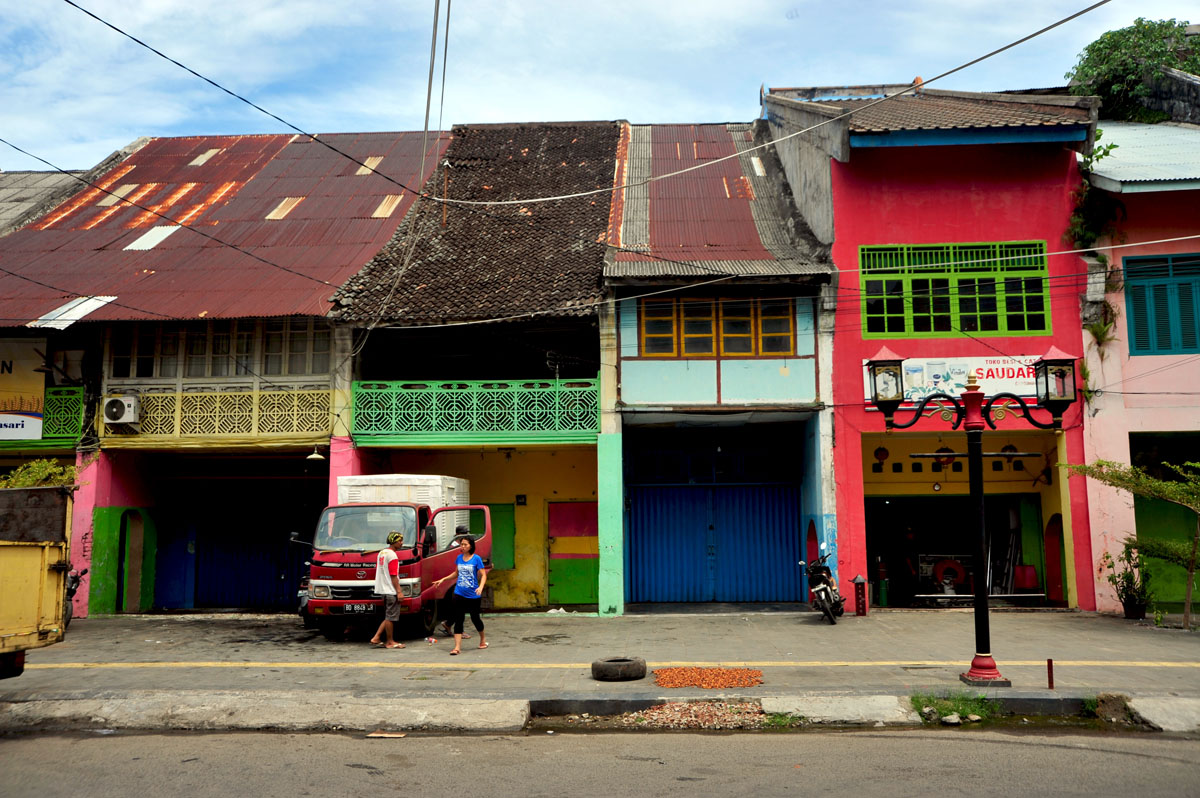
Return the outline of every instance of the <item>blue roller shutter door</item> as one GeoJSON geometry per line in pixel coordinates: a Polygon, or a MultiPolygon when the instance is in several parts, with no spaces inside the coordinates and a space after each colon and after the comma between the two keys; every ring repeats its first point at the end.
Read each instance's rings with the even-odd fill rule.
{"type": "Polygon", "coordinates": [[[801,601],[799,500],[796,487],[785,485],[668,487],[631,487],[626,556],[626,593],[628,602],[702,602],[801,601]]]}

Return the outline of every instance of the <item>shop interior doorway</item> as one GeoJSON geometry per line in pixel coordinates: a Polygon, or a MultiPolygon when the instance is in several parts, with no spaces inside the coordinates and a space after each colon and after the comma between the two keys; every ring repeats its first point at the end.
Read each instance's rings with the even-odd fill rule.
{"type": "MultiPolygon", "coordinates": [[[[866,498],[866,532],[869,578],[875,607],[946,607],[971,605],[974,588],[974,563],[977,545],[974,535],[974,504],[968,496],[896,496],[866,498]]],[[[988,496],[985,502],[986,524],[990,539],[989,588],[994,602],[1030,606],[1045,606],[1045,553],[1038,509],[1040,503],[1035,493],[988,496]]]]}

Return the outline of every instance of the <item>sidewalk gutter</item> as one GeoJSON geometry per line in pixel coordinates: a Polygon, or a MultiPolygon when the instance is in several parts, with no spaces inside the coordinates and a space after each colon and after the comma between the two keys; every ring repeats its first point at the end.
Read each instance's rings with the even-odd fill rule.
{"type": "MultiPolygon", "coordinates": [[[[816,692],[790,695],[758,696],[730,693],[668,696],[647,692],[617,698],[583,694],[531,699],[431,698],[388,699],[378,694],[367,696],[328,691],[114,691],[110,693],[42,693],[18,700],[0,701],[0,734],[36,730],[275,730],[301,732],[340,730],[437,731],[492,733],[516,732],[526,728],[531,717],[572,715],[613,716],[647,709],[663,703],[712,700],[760,704],[764,712],[802,717],[811,723],[842,726],[909,726],[922,724],[907,695],[816,692]]],[[[1129,702],[1142,720],[1163,731],[1200,732],[1200,699],[1142,697],[1129,702]]],[[[1005,714],[1079,717],[1089,696],[1052,694],[1044,691],[993,695],[1005,714]]]]}
{"type": "Polygon", "coordinates": [[[0,731],[15,732],[43,729],[205,730],[212,731],[247,730],[319,731],[336,730],[405,730],[515,732],[524,729],[530,716],[528,700],[455,699],[451,700],[410,698],[389,700],[384,693],[361,696],[330,692],[124,691],[116,696],[50,697],[0,703],[0,731]]]}

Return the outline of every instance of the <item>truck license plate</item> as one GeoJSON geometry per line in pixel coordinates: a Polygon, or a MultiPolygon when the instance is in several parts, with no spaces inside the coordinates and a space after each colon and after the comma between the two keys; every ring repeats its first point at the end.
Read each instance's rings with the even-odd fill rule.
{"type": "Polygon", "coordinates": [[[365,613],[370,612],[374,609],[373,605],[367,604],[347,604],[345,607],[345,612],[350,613],[365,613]]]}

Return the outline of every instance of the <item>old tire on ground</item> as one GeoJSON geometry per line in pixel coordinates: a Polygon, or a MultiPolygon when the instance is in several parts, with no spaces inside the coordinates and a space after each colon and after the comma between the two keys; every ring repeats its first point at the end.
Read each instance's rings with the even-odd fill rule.
{"type": "Polygon", "coordinates": [[[645,678],[647,671],[645,659],[633,657],[614,657],[594,661],[591,666],[593,679],[603,681],[626,681],[637,680],[645,678]]]}

